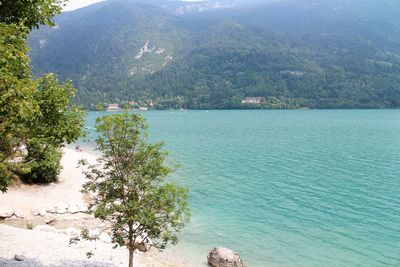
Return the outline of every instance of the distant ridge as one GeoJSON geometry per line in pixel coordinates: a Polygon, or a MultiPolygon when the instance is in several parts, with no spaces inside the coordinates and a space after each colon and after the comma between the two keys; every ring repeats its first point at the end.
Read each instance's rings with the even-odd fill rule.
{"type": "Polygon", "coordinates": [[[72,79],[79,90],[76,102],[92,109],[100,102],[125,104],[128,100],[143,101],[154,101],[156,108],[224,109],[237,108],[390,108],[400,107],[400,2],[392,0],[374,1],[346,0],[330,0],[321,2],[308,0],[285,0],[247,6],[241,1],[218,1],[205,2],[157,1],[110,0],[77,10],[64,13],[56,18],[57,27],[51,29],[43,28],[32,33],[30,39],[32,64],[36,75],[51,71],[56,73],[63,79],[72,79]],[[255,105],[243,105],[242,100],[249,96],[266,98],[263,103],[255,105]],[[191,12],[176,12],[182,8],[191,12]],[[233,5],[222,8],[224,3],[233,5]],[[217,8],[209,8],[212,2],[217,8]],[[191,5],[197,6],[190,10],[191,5]]]}

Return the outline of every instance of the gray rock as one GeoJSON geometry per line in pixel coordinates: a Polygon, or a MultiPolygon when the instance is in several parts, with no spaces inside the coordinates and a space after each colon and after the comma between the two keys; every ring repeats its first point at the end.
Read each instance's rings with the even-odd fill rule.
{"type": "Polygon", "coordinates": [[[217,247],[219,248],[215,248],[207,255],[208,264],[213,267],[244,267],[244,265],[238,253],[230,249],[222,247],[217,247]]]}
{"type": "Polygon", "coordinates": [[[9,218],[13,216],[15,212],[14,211],[11,207],[5,206],[0,206],[0,219],[9,218]]]}
{"type": "Polygon", "coordinates": [[[23,255],[15,254],[14,259],[16,261],[26,261],[27,259],[28,258],[23,255]]]}
{"type": "MultiPolygon", "coordinates": [[[[137,237],[136,238],[134,241],[137,245],[138,243],[138,250],[141,252],[147,252],[150,248],[152,246],[152,242],[150,238],[146,237],[145,239],[143,235],[141,235],[137,237]]],[[[146,234],[145,234],[146,236],[148,235],[146,234]]]]}

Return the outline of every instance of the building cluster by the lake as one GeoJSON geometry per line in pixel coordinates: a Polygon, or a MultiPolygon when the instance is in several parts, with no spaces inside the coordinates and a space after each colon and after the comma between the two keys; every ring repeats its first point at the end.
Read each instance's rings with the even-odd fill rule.
{"type": "Polygon", "coordinates": [[[245,99],[240,103],[245,104],[261,104],[265,102],[265,98],[263,97],[245,97],[245,99]]]}
{"type": "Polygon", "coordinates": [[[122,109],[123,108],[133,109],[142,111],[146,111],[153,108],[154,106],[154,102],[153,100],[145,101],[140,101],[130,100],[126,102],[126,105],[121,107],[119,103],[109,103],[106,108],[107,111],[118,111],[122,109]]]}

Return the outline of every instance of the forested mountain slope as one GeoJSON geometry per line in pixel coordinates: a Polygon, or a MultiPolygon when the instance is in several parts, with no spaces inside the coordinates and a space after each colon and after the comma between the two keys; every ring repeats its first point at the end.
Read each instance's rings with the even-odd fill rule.
{"type": "Polygon", "coordinates": [[[30,38],[32,63],[36,74],[54,71],[63,79],[72,78],[78,89],[77,102],[92,108],[99,102],[117,102],[153,100],[158,108],[297,108],[303,107],[318,108],[379,108],[400,106],[400,21],[399,17],[400,3],[389,0],[378,1],[342,0],[313,1],[309,0],[288,0],[247,3],[240,1],[209,1],[193,3],[158,1],[109,0],[77,11],[64,13],[56,19],[58,26],[52,29],[44,28],[35,31],[30,38]],[[243,105],[240,101],[247,96],[265,97],[265,102],[258,105],[243,105]]]}

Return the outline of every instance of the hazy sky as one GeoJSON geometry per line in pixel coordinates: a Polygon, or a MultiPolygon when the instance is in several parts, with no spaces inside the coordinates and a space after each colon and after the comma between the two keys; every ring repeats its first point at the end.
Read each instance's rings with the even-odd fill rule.
{"type": "Polygon", "coordinates": [[[94,3],[104,1],[102,0],[69,0],[68,4],[67,5],[64,9],[64,11],[69,11],[83,7],[94,3]]]}
{"type": "MultiPolygon", "coordinates": [[[[94,3],[103,1],[105,0],[69,0],[68,4],[67,5],[64,9],[64,11],[69,11],[83,7],[94,3]]],[[[192,2],[196,2],[205,1],[203,0],[182,0],[181,1],[192,2]]]]}

